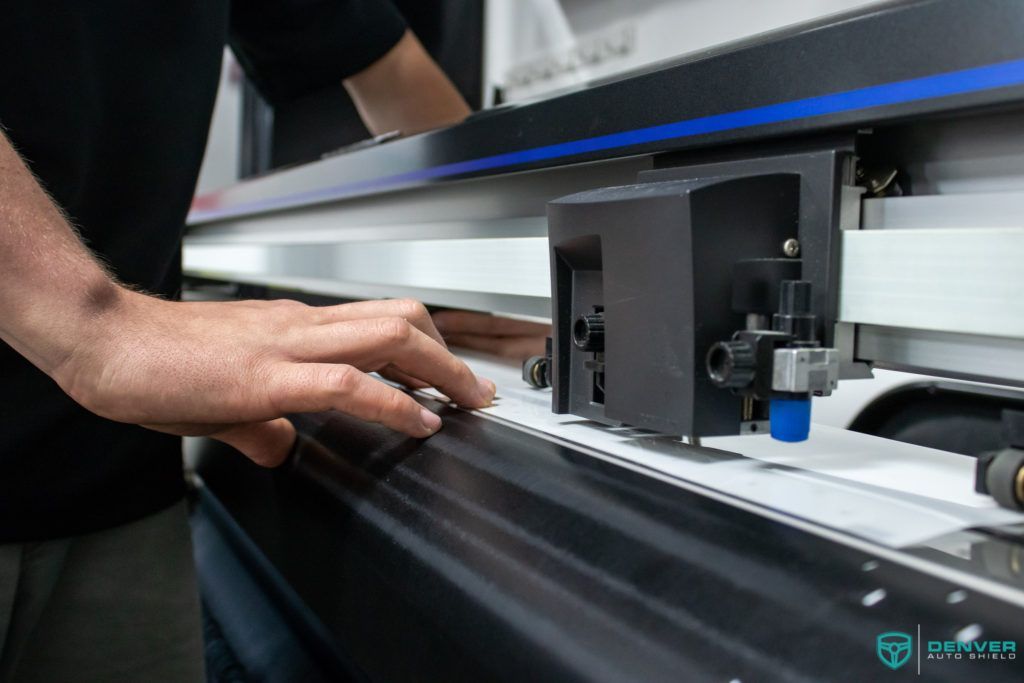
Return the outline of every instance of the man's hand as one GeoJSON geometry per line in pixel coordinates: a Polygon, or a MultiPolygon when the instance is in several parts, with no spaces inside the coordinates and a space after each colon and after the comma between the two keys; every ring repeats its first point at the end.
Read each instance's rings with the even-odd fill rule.
{"type": "Polygon", "coordinates": [[[454,310],[437,311],[433,316],[434,323],[448,344],[454,346],[488,352],[505,358],[522,361],[531,356],[543,355],[545,350],[545,338],[551,335],[551,325],[494,316],[488,314],[454,310]]]}
{"type": "Polygon", "coordinates": [[[450,354],[422,304],[408,301],[377,301],[313,309],[297,302],[182,303],[165,301],[131,291],[117,284],[88,251],[0,132],[0,338],[43,371],[86,408],[108,418],[177,434],[211,435],[238,448],[255,461],[269,466],[282,462],[294,439],[294,430],[284,414],[334,409],[389,426],[415,437],[427,437],[440,427],[440,419],[402,392],[365,374],[374,371],[413,387],[433,386],[464,407],[481,407],[491,403],[495,385],[475,377],[466,365],[450,354]]]}
{"type": "Polygon", "coordinates": [[[262,465],[279,465],[294,442],[294,428],[282,416],[288,413],[336,410],[381,424],[421,439],[440,429],[440,417],[422,407],[408,395],[366,374],[371,371],[413,387],[433,386],[464,407],[483,407],[490,403],[496,391],[492,382],[476,378],[466,365],[449,353],[421,303],[405,300],[364,302],[327,307],[310,307],[294,301],[260,301],[193,303],[168,302],[120,289],[120,301],[106,312],[51,376],[79,403],[103,417],[176,434],[211,436],[231,444],[262,465]]]}

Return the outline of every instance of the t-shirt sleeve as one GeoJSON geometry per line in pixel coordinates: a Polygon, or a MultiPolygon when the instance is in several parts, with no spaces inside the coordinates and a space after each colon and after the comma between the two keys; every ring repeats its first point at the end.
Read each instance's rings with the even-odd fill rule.
{"type": "Polygon", "coordinates": [[[343,79],[361,71],[381,57],[397,43],[406,29],[406,23],[395,7],[387,0],[232,0],[231,5],[229,44],[241,64],[262,94],[271,102],[285,101],[333,84],[339,85],[343,79]]]}

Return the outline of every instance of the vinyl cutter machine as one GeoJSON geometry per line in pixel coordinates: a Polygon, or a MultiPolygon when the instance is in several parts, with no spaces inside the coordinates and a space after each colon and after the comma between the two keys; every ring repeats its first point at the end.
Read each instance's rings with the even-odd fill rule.
{"type": "Polygon", "coordinates": [[[183,264],[198,287],[227,282],[250,294],[332,297],[415,296],[429,305],[553,320],[551,356],[533,359],[523,371],[474,355],[467,362],[500,385],[495,407],[467,414],[422,391],[416,398],[445,416],[445,429],[418,443],[335,414],[295,416],[304,441],[288,465],[270,473],[223,452],[198,456],[197,550],[208,608],[227,633],[239,619],[225,593],[248,590],[289,637],[275,640],[284,661],[301,661],[310,678],[376,680],[875,680],[892,671],[876,649],[888,633],[907,635],[918,657],[898,664],[934,680],[1020,680],[1017,657],[941,658],[929,649],[1024,641],[1024,283],[1024,5],[1013,0],[921,0],[883,4],[846,16],[769,34],[545,100],[484,112],[453,128],[355,151],[245,182],[201,198],[191,216],[183,264]],[[916,372],[915,390],[933,402],[894,415],[896,394],[882,396],[880,429],[849,431],[811,421],[860,391],[880,369],[916,372]],[[933,411],[945,430],[892,442],[860,432],[907,435],[913,410],[933,411]],[[986,419],[988,439],[967,457],[961,447],[986,419]]]}

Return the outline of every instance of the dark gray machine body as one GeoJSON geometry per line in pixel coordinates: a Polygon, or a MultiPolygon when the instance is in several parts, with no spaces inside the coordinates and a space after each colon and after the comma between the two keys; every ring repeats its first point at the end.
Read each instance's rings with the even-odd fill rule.
{"type": "Polygon", "coordinates": [[[771,314],[779,282],[743,280],[745,289],[764,292],[763,301],[754,306],[748,292],[736,292],[737,278],[744,279],[745,265],[761,259],[784,260],[783,243],[794,237],[802,244],[799,275],[813,285],[817,338],[829,343],[837,305],[837,249],[842,183],[850,171],[853,142],[832,140],[817,148],[762,150],[759,155],[644,173],[637,185],[597,189],[554,200],[548,210],[554,321],[552,363],[553,409],[610,424],[624,424],[670,434],[700,436],[739,434],[745,421],[755,429],[767,418],[767,403],[743,407],[743,397],[713,385],[704,366],[709,347],[745,328],[746,313],[771,314]],[[573,340],[573,325],[581,315],[601,312],[604,319],[602,350],[583,350],[573,340]]]}

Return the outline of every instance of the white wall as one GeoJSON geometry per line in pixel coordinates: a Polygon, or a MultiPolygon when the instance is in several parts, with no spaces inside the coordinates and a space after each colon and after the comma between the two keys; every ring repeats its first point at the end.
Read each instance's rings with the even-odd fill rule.
{"type": "Polygon", "coordinates": [[[242,74],[240,68],[229,50],[225,49],[225,55],[222,66],[220,86],[216,102],[204,159],[196,190],[197,195],[235,183],[238,179],[238,164],[242,74]]]}
{"type": "Polygon", "coordinates": [[[854,8],[877,4],[880,0],[487,0],[485,38],[485,92],[492,92],[495,85],[504,87],[507,101],[521,101],[593,79],[607,77],[642,66],[854,8]]]}

